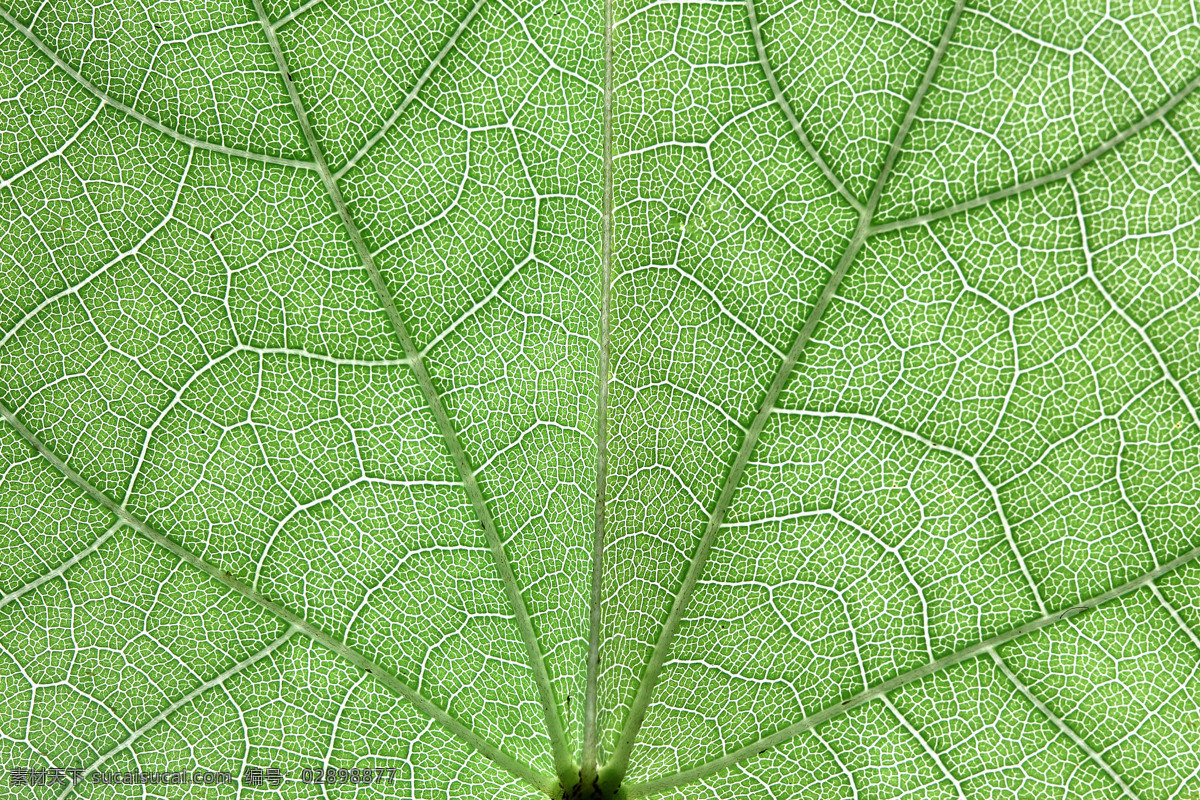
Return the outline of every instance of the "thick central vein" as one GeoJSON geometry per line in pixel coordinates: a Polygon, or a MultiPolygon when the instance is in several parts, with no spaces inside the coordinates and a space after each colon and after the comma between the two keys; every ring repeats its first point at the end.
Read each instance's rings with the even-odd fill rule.
{"type": "Polygon", "coordinates": [[[393,297],[325,159],[300,96],[291,77],[278,39],[260,0],[254,0],[254,5],[321,179],[367,273],[383,308],[403,349],[461,479],[487,541],[513,611],[527,654],[537,687],[554,756],[556,772],[561,776],[570,774],[576,767],[567,746],[559,710],[529,611],[491,513],[485,501],[476,476],[460,440],[406,325],[400,316],[393,297]]]}
{"type": "Polygon", "coordinates": [[[966,0],[957,0],[923,78],[916,90],[889,150],[851,239],[805,322],[782,361],[744,438],[728,473],[679,590],[676,594],[643,674],[611,758],[605,768],[605,783],[616,785],[623,779],[634,746],[673,640],[750,458],[783,389],[793,372],[799,358],[848,270],[871,231],[871,222],[886,183],[918,110],[947,51],[966,0]]]}
{"type": "Polygon", "coordinates": [[[603,567],[607,465],[607,411],[609,372],[612,243],[613,235],[613,140],[612,133],[613,111],[613,0],[604,0],[604,82],[602,116],[602,155],[603,185],[601,231],[600,326],[598,361],[598,391],[596,433],[596,484],[588,644],[585,685],[584,728],[580,778],[583,785],[590,785],[597,777],[599,651],[602,619],[603,567]]]}

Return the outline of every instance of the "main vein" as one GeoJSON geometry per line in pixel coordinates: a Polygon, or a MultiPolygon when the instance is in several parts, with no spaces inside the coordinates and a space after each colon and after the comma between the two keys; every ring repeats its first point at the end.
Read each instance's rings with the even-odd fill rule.
{"type": "Polygon", "coordinates": [[[729,470],[718,498],[653,649],[610,760],[605,767],[607,783],[620,783],[628,767],[628,762],[671,645],[750,457],[803,350],[870,232],[871,221],[892,168],[923,99],[949,46],[966,0],[957,0],[948,20],[937,48],[915,93],[888,152],[851,239],[803,326],[790,347],[773,379],[729,470]]]}
{"type": "Polygon", "coordinates": [[[601,231],[600,330],[598,358],[598,389],[596,435],[596,491],[594,520],[588,645],[586,672],[583,740],[580,779],[585,786],[592,785],[597,776],[599,649],[602,619],[603,563],[605,532],[607,461],[607,411],[609,378],[612,240],[613,232],[613,144],[612,133],[613,111],[613,0],[604,0],[604,80],[602,118],[602,158],[603,182],[601,231]]]}
{"type": "MultiPolygon", "coordinates": [[[[878,225],[871,224],[882,190],[920,104],[947,49],[966,0],[958,0],[934,56],[897,135],[851,241],[792,350],[798,350],[811,334],[810,324],[822,314],[849,265],[867,237],[926,223],[1016,195],[1070,176],[1161,119],[1200,87],[1200,75],[1195,77],[1153,111],[1062,169],[934,212],[878,225]]],[[[1166,564],[1091,599],[1080,602],[1063,611],[1045,614],[1037,619],[892,678],[712,762],[679,773],[626,787],[627,796],[631,798],[652,794],[695,782],[780,744],[798,734],[898,688],[988,651],[994,655],[994,648],[1039,629],[1084,612],[1148,585],[1153,589],[1153,580],[1200,558],[1200,546],[1166,564]]],[[[672,607],[672,614],[682,605],[679,598],[691,592],[716,532],[711,520],[690,567],[683,588],[672,607]]],[[[742,455],[752,449],[762,427],[752,427],[722,490],[722,501],[740,475],[739,464],[744,467],[742,455]]],[[[682,613],[670,618],[656,645],[655,656],[669,648],[669,639],[682,613]]],[[[640,704],[642,716],[651,696],[644,679],[629,719],[640,704]]],[[[646,674],[656,677],[663,664],[652,659],[646,674]]],[[[1022,561],[1021,567],[1036,595],[1037,589],[1022,561]]],[[[781,373],[794,367],[794,358],[782,366],[781,373]]],[[[728,509],[719,502],[714,517],[728,509]]],[[[628,722],[622,733],[623,741],[629,730],[628,722]]],[[[631,749],[634,737],[629,737],[627,747],[631,749]]],[[[760,60],[766,55],[760,46],[760,60]]]]}
{"type": "Polygon", "coordinates": [[[679,773],[625,787],[629,798],[634,798],[662,792],[671,788],[696,782],[785,742],[795,736],[852,710],[883,695],[988,652],[1007,643],[1041,629],[1075,617],[1144,587],[1151,586],[1155,580],[1200,558],[1200,546],[1169,562],[1092,598],[1080,601],[1066,609],[1043,616],[898,675],[860,692],[838,704],[824,709],[722,757],[679,773]]]}
{"type": "Polygon", "coordinates": [[[30,445],[49,463],[96,502],[116,515],[123,523],[188,564],[208,575],[222,585],[253,602],[293,626],[311,639],[323,645],[350,663],[372,675],[384,685],[411,703],[418,711],[437,722],[461,740],[516,777],[543,791],[550,792],[554,779],[538,773],[485,740],[478,734],[375,662],[355,650],[288,608],[264,596],[226,571],[191,552],[131,513],[70,467],[25,425],[10,408],[0,402],[0,414],[26,442],[30,445]]]}
{"type": "Polygon", "coordinates": [[[484,533],[511,606],[525,647],[539,695],[554,758],[556,772],[561,776],[570,775],[576,767],[568,748],[557,703],[528,609],[491,513],[485,501],[474,471],[424,363],[423,358],[398,311],[393,297],[359,228],[341,194],[337,181],[329,169],[300,96],[293,82],[281,47],[260,0],[253,0],[256,10],[321,179],[383,307],[409,362],[419,386],[434,417],[484,533]]]}

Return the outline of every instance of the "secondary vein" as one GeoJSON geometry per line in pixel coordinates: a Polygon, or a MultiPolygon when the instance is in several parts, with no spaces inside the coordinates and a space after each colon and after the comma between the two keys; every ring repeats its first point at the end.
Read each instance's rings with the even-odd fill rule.
{"type": "Polygon", "coordinates": [[[487,0],[477,0],[439,51],[426,67],[397,107],[384,123],[347,161],[334,175],[335,180],[339,180],[354,167],[357,162],[370,151],[372,147],[389,132],[404,111],[424,86],[432,74],[450,51],[487,0]]]}
{"type": "Polygon", "coordinates": [[[59,577],[88,556],[98,551],[125,523],[119,520],[108,527],[103,534],[82,550],[72,555],[58,566],[17,588],[0,598],[0,609],[17,600],[47,582],[59,577]]]}
{"type": "Polygon", "coordinates": [[[1015,688],[1062,733],[1068,737],[1088,758],[1114,781],[1128,800],[1140,800],[1119,773],[1093,748],[1060,717],[1056,714],[1038,697],[1030,689],[1009,667],[994,648],[987,648],[987,654],[1009,682],[1015,688]]]}
{"type": "Polygon", "coordinates": [[[559,708],[527,606],[491,513],[484,499],[474,471],[425,365],[421,351],[417,347],[397,309],[393,296],[359,228],[342,196],[337,181],[328,166],[302,101],[292,79],[278,39],[260,0],[254,0],[255,7],[319,175],[364,268],[410,364],[418,384],[434,417],[484,533],[515,617],[516,623],[526,649],[543,712],[558,774],[565,777],[574,773],[575,763],[567,745],[559,708]]]}
{"type": "Polygon", "coordinates": [[[49,59],[83,89],[106,105],[171,138],[193,147],[223,154],[229,156],[299,169],[311,170],[316,166],[311,162],[232,148],[193,137],[178,131],[142,113],[111,96],[85,78],[29,29],[9,14],[6,9],[0,7],[0,17],[49,59]]]}
{"type": "Polygon", "coordinates": [[[755,0],[745,0],[746,8],[752,35],[760,63],[777,104],[783,112],[794,132],[806,150],[825,176],[854,209],[861,214],[866,209],[861,201],[847,188],[842,180],[829,166],[811,142],[778,83],[777,77],[768,57],[762,37],[756,9],[755,0]]]}
{"type": "Polygon", "coordinates": [[[925,214],[885,223],[872,227],[869,234],[874,235],[924,224],[954,215],[1038,188],[1043,185],[1064,179],[1087,166],[1154,123],[1162,119],[1200,86],[1200,75],[1197,75],[1159,107],[1120,132],[1066,166],[1050,173],[925,214]]]}
{"type": "Polygon", "coordinates": [[[163,709],[111,749],[97,758],[76,777],[71,782],[59,795],[57,800],[64,800],[74,792],[77,785],[83,782],[102,765],[131,746],[177,711],[187,705],[210,689],[221,685],[227,680],[266,658],[292,638],[300,629],[292,625],[281,635],[264,647],[217,676],[201,684],[163,709]]]}

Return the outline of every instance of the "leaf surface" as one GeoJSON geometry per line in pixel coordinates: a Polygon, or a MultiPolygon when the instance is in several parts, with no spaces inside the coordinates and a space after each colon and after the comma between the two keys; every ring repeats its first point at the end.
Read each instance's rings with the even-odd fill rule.
{"type": "Polygon", "coordinates": [[[0,760],[10,769],[81,768],[79,784],[25,787],[39,797],[222,795],[613,798],[1186,797],[1200,785],[1200,539],[1200,280],[1196,268],[1200,226],[1200,21],[1189,4],[724,0],[389,3],[255,0],[229,5],[4,6],[0,12],[0,270],[0,695],[0,760]],[[227,771],[222,787],[106,785],[105,774],[227,771]],[[310,781],[326,769],[388,770],[374,785],[310,781]],[[280,768],[282,785],[250,788],[251,767],[280,768]]]}

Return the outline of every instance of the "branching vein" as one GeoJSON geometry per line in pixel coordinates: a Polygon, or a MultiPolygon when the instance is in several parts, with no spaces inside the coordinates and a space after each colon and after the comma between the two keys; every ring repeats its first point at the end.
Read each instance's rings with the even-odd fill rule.
{"type": "Polygon", "coordinates": [[[880,696],[985,653],[990,650],[1039,630],[1087,612],[1115,599],[1147,586],[1157,579],[1200,558],[1200,546],[1169,562],[1093,598],[1079,601],[1070,607],[1038,618],[889,679],[854,695],[838,704],[828,707],[776,732],[710,762],[676,774],[625,787],[631,798],[650,795],[695,782],[780,745],[797,735],[842,715],[880,696]]]}
{"type": "Polygon", "coordinates": [[[1197,75],[1162,105],[1119,133],[1063,168],[1012,186],[952,205],[942,209],[904,219],[873,226],[870,230],[870,236],[924,224],[1030,191],[1044,185],[1064,179],[1092,163],[1154,123],[1162,119],[1200,86],[1200,75],[1197,75]]]}
{"type": "Polygon", "coordinates": [[[1011,684],[1061,732],[1069,738],[1088,758],[1114,781],[1128,800],[1140,800],[1121,776],[1088,743],[1056,714],[1022,682],[1003,660],[994,648],[988,648],[987,653],[997,667],[1011,684]]]}
{"type": "Polygon", "coordinates": [[[476,0],[476,1],[443,46],[426,67],[404,98],[385,122],[347,161],[334,175],[334,180],[339,180],[348,172],[389,132],[406,109],[421,90],[483,6],[486,0],[476,0]]]}
{"type": "Polygon", "coordinates": [[[752,35],[760,63],[776,102],[788,120],[789,124],[806,151],[829,181],[854,209],[861,214],[865,211],[864,205],[845,185],[841,178],[835,174],[811,142],[778,83],[777,77],[769,59],[761,33],[756,7],[755,0],[745,0],[752,35]]]}
{"type": "Polygon", "coordinates": [[[966,0],[958,0],[950,14],[937,49],[933,55],[892,143],[849,244],[775,375],[730,468],[679,590],[676,594],[640,681],[611,758],[605,768],[609,782],[619,783],[627,769],[630,756],[673,640],[752,453],[799,358],[869,233],[872,218],[889,175],[922,101],[948,48],[966,0]]]}
{"type": "Polygon", "coordinates": [[[169,137],[189,146],[237,158],[308,170],[315,169],[315,163],[233,148],[199,139],[180,132],[144,114],[114,98],[86,79],[30,30],[13,17],[6,9],[0,7],[0,17],[25,38],[82,88],[106,105],[169,137]]]}
{"type": "Polygon", "coordinates": [[[57,567],[29,582],[17,588],[0,598],[0,609],[15,601],[44,584],[61,576],[74,566],[96,551],[116,533],[125,522],[119,520],[102,533],[98,538],[85,548],[72,556],[57,567]]]}
{"type": "Polygon", "coordinates": [[[379,665],[286,607],[262,595],[246,583],[196,555],[132,514],[123,506],[110,498],[69,466],[30,430],[6,405],[0,404],[0,414],[28,444],[56,469],[100,505],[115,514],[123,523],[186,563],[210,576],[215,581],[273,614],[355,666],[371,675],[392,691],[406,699],[421,713],[437,722],[464,742],[516,777],[543,791],[549,791],[554,779],[538,773],[485,740],[481,736],[379,665]]]}
{"type": "Polygon", "coordinates": [[[292,625],[281,635],[265,647],[179,698],[164,708],[114,747],[100,756],[91,763],[59,794],[58,800],[64,800],[73,794],[77,785],[86,781],[89,776],[105,763],[129,748],[149,732],[173,714],[212,688],[222,685],[229,679],[268,657],[293,637],[301,629],[292,625]]]}
{"type": "Polygon", "coordinates": [[[337,181],[328,167],[302,101],[292,80],[281,48],[260,0],[253,1],[288,92],[305,139],[308,143],[319,175],[384,309],[437,424],[484,533],[516,619],[537,687],[558,774],[562,776],[569,775],[576,769],[574,759],[567,746],[560,711],[526,603],[498,530],[484,498],[475,473],[424,363],[423,358],[398,311],[393,297],[359,228],[341,194],[337,181]]]}

